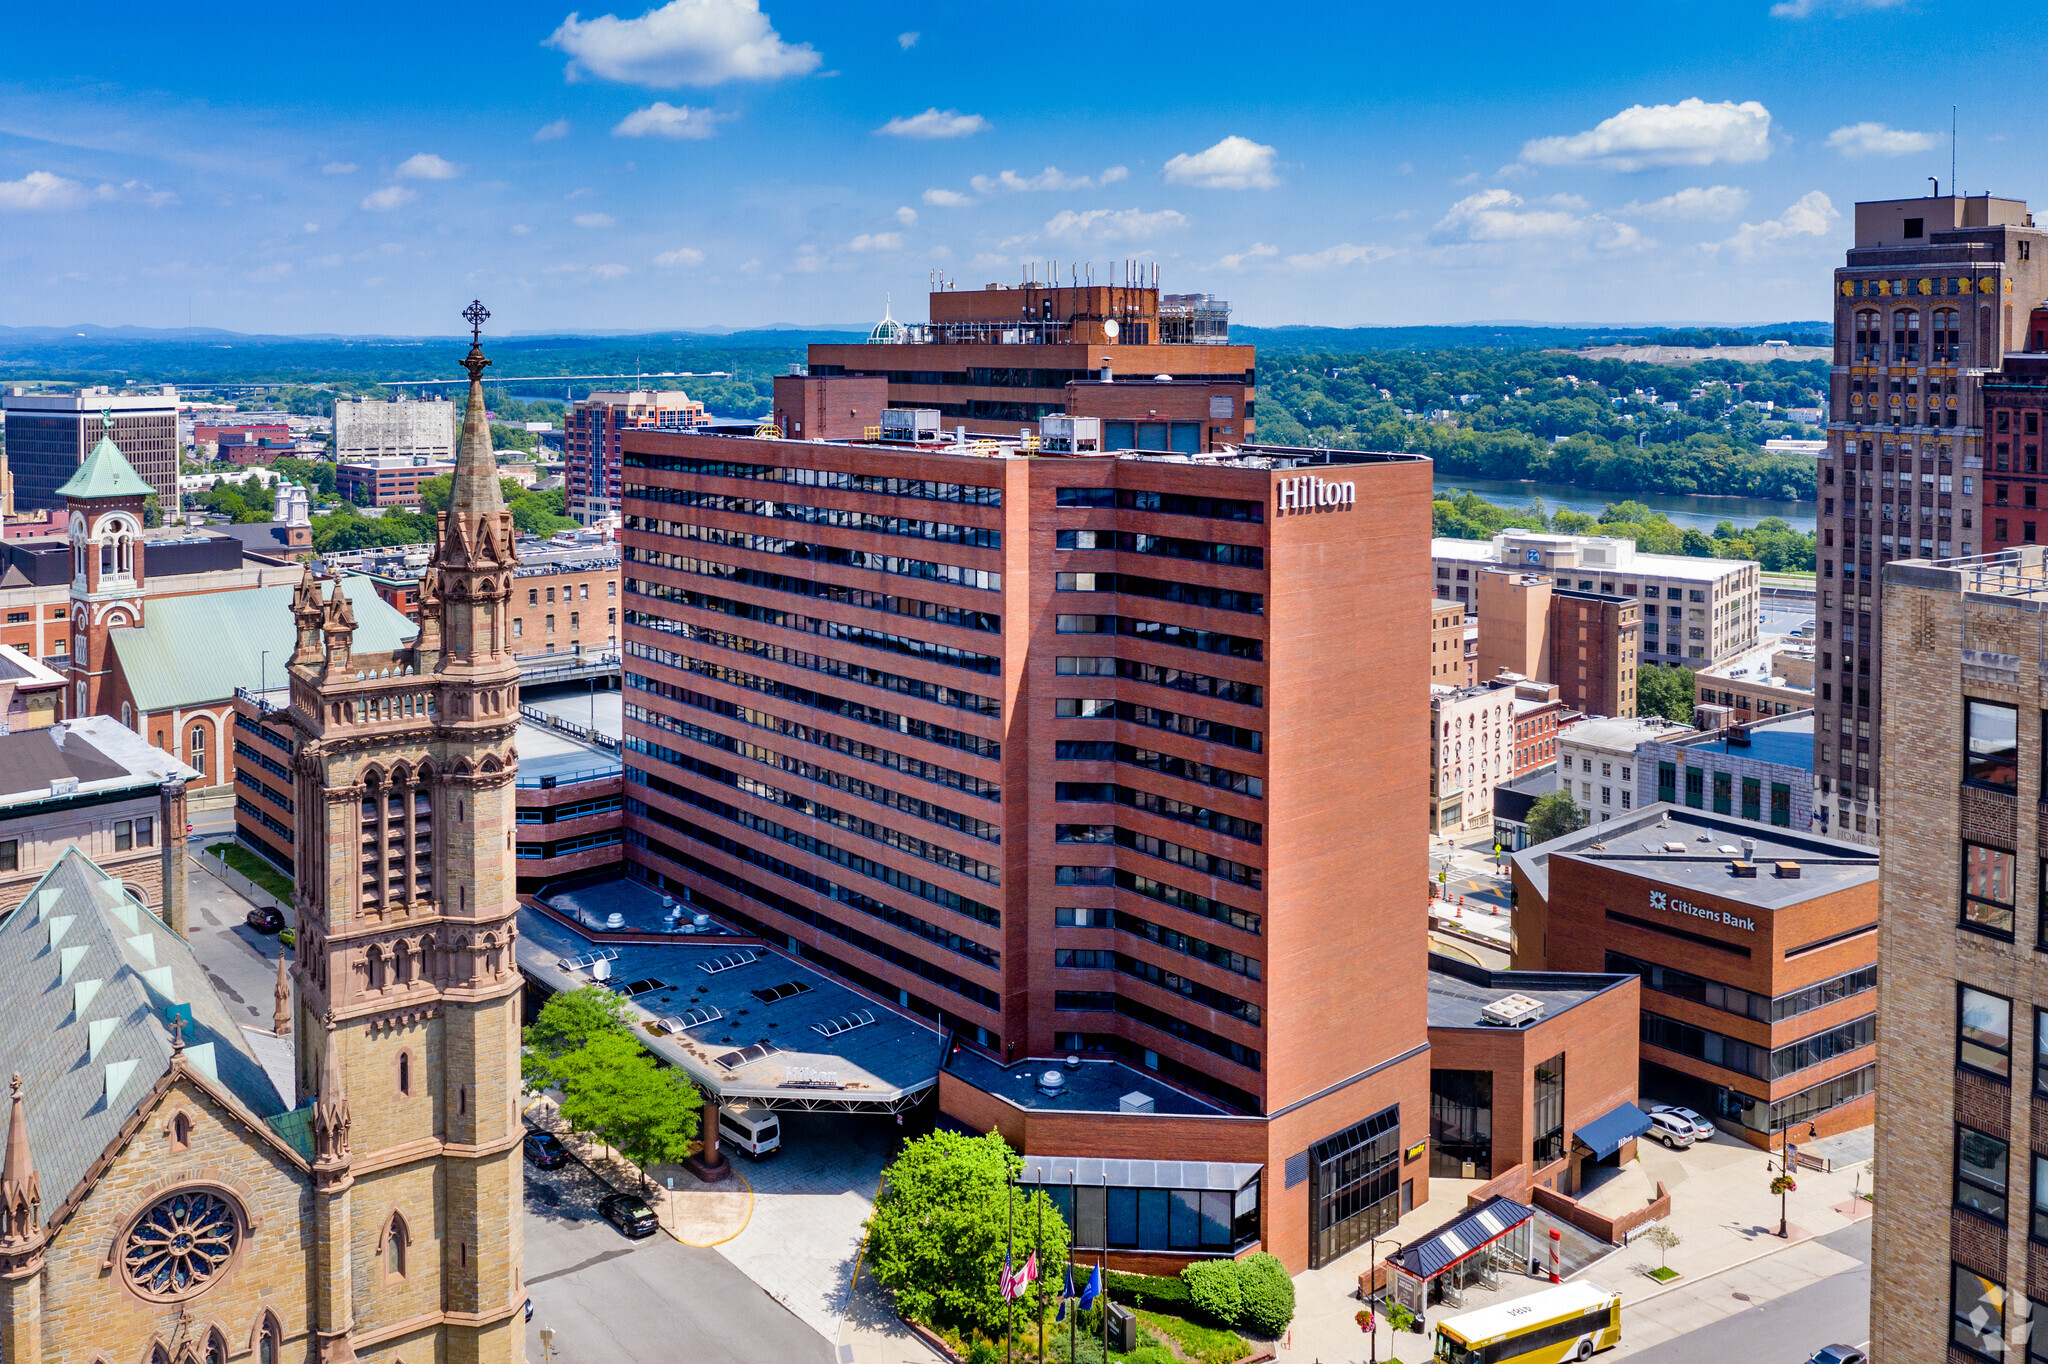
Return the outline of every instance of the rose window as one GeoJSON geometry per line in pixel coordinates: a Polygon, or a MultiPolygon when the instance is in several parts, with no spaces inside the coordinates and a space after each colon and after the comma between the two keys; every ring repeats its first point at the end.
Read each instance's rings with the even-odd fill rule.
{"type": "Polygon", "coordinates": [[[239,1241],[240,1225],[235,1210],[223,1197],[205,1190],[187,1190],[167,1196],[149,1209],[130,1231],[122,1260],[132,1287],[147,1297],[163,1299],[185,1297],[207,1287],[226,1267],[239,1241]]]}

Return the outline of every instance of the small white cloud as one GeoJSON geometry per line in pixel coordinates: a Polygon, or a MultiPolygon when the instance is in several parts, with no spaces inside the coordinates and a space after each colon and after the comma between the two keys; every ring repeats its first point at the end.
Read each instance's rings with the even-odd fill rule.
{"type": "Polygon", "coordinates": [[[423,152],[414,155],[403,162],[396,168],[396,175],[401,178],[436,180],[446,180],[456,178],[462,174],[464,168],[448,161],[437,155],[423,152]]]}
{"type": "Polygon", "coordinates": [[[989,129],[991,125],[980,114],[962,114],[954,109],[940,110],[935,106],[915,115],[894,117],[875,131],[876,135],[890,136],[921,140],[936,140],[966,137],[989,129]]]}
{"type": "Polygon", "coordinates": [[[1631,225],[1616,222],[1600,214],[1583,214],[1584,202],[1575,196],[1558,196],[1532,205],[1505,188],[1492,188],[1466,197],[1454,204],[1432,231],[1437,240],[1456,243],[1540,242],[1564,246],[1591,246],[1607,252],[1631,248],[1644,244],[1640,231],[1631,225]]]}
{"type": "Polygon", "coordinates": [[[906,31],[897,35],[897,39],[900,48],[906,51],[915,46],[922,34],[917,31],[906,31]]]}
{"type": "Polygon", "coordinates": [[[604,213],[586,213],[575,215],[572,220],[576,226],[587,228],[606,228],[615,225],[616,220],[612,215],[604,213]]]}
{"type": "Polygon", "coordinates": [[[1734,217],[1748,206],[1751,194],[1745,189],[1723,185],[1707,187],[1689,187],[1650,202],[1632,201],[1621,209],[1620,213],[1663,221],[1719,221],[1734,217]]]}
{"type": "Polygon", "coordinates": [[[1694,96],[1671,105],[1635,105],[1578,134],[1533,139],[1524,144],[1519,159],[1536,165],[1587,165],[1627,172],[1653,167],[1740,164],[1765,160],[1769,154],[1770,112],[1758,101],[1708,103],[1694,96]]]}
{"type": "Polygon", "coordinates": [[[1164,177],[1168,182],[1201,188],[1237,190],[1273,188],[1280,183],[1274,171],[1277,155],[1275,147],[1258,144],[1244,137],[1231,135],[1200,153],[1175,155],[1164,166],[1164,177]]]}
{"type": "Polygon", "coordinates": [[[869,251],[894,250],[901,247],[903,239],[902,234],[893,232],[870,234],[860,234],[849,242],[849,249],[862,252],[869,251]]]}
{"type": "Polygon", "coordinates": [[[0,211],[23,211],[67,209],[77,207],[86,202],[87,196],[83,186],[77,182],[46,171],[32,171],[19,180],[0,182],[0,211]]]}
{"type": "Polygon", "coordinates": [[[561,118],[541,126],[533,135],[533,141],[538,142],[545,142],[559,139],[567,135],[571,126],[570,121],[566,118],[561,118]]]}
{"type": "Polygon", "coordinates": [[[1123,210],[1062,211],[1047,222],[1044,230],[1048,236],[1069,241],[1084,242],[1143,241],[1168,232],[1185,230],[1190,220],[1177,210],[1144,211],[1132,208],[1123,210]]]}
{"type": "Polygon", "coordinates": [[[716,124],[725,119],[710,109],[671,105],[663,101],[656,101],[648,107],[634,111],[612,128],[613,136],[627,137],[658,136],[666,138],[699,140],[711,137],[715,131],[716,124]]]}
{"type": "Polygon", "coordinates": [[[1211,268],[1235,272],[1242,271],[1246,262],[1276,256],[1278,252],[1276,247],[1263,243],[1256,243],[1242,252],[1227,254],[1218,259],[1211,268]]]}
{"type": "Polygon", "coordinates": [[[1803,19],[1818,13],[1831,13],[1845,16],[1865,11],[1888,9],[1901,4],[1904,0],[1781,0],[1769,10],[1773,17],[1803,19]]]}
{"type": "Polygon", "coordinates": [[[654,264],[665,267],[692,267],[702,264],[705,259],[704,251],[689,247],[679,247],[662,253],[654,257],[654,264]]]}
{"type": "Polygon", "coordinates": [[[971,196],[947,189],[933,188],[923,192],[922,201],[930,206],[958,208],[970,206],[976,202],[971,196]]]}
{"type": "Polygon", "coordinates": [[[405,186],[390,185],[371,193],[360,203],[363,209],[371,211],[390,211],[417,200],[417,192],[405,186]]]}
{"type": "Polygon", "coordinates": [[[1772,254],[1779,248],[1796,243],[1795,239],[1804,237],[1823,238],[1842,217],[1825,193],[1816,190],[1807,193],[1781,213],[1778,218],[1755,224],[1743,223],[1735,234],[1720,242],[1703,244],[1706,250],[1715,255],[1725,252],[1739,262],[1747,263],[1772,254]]]}
{"type": "Polygon", "coordinates": [[[1296,270],[1313,271],[1359,264],[1370,264],[1401,254],[1400,249],[1374,245],[1358,245],[1342,243],[1317,252],[1294,254],[1287,257],[1287,264],[1296,270]]]}
{"type": "Polygon", "coordinates": [[[529,226],[524,224],[513,224],[510,229],[513,234],[523,236],[529,234],[531,230],[529,226]]]}
{"type": "Polygon", "coordinates": [[[580,263],[566,263],[545,267],[542,274],[571,277],[581,280],[615,280],[630,273],[628,267],[618,264],[604,264],[588,265],[580,263]]]}
{"type": "Polygon", "coordinates": [[[1874,156],[1896,156],[1927,151],[1938,145],[1938,139],[1931,133],[1893,129],[1880,122],[1866,121],[1836,129],[1829,135],[1826,145],[1849,157],[1874,156]]]}
{"type": "Polygon", "coordinates": [[[322,173],[330,175],[342,175],[354,173],[358,168],[356,163],[350,162],[332,161],[322,166],[322,173]]]}
{"type": "Polygon", "coordinates": [[[894,216],[899,223],[906,227],[913,226],[918,222],[919,215],[915,209],[905,205],[898,208],[895,212],[894,216]]]}
{"type": "Polygon", "coordinates": [[[755,0],[674,0],[627,21],[608,14],[585,22],[573,12],[546,41],[572,58],[566,73],[571,80],[590,77],[653,88],[710,87],[734,80],[771,80],[808,74],[819,67],[823,57],[809,45],[785,43],[755,0]]]}
{"type": "Polygon", "coordinates": [[[278,262],[247,272],[245,276],[250,281],[260,283],[272,283],[282,280],[293,273],[293,266],[287,262],[278,262]]]}
{"type": "Polygon", "coordinates": [[[1104,170],[1097,178],[1097,185],[1104,186],[1123,181],[1129,178],[1130,173],[1127,167],[1120,165],[1115,165],[1104,170]]]}
{"type": "Polygon", "coordinates": [[[579,199],[593,196],[596,192],[592,187],[580,187],[565,194],[564,199],[572,202],[579,199]]]}
{"type": "Polygon", "coordinates": [[[316,222],[308,221],[303,225],[302,232],[308,235],[318,233],[320,225],[316,222]]]}

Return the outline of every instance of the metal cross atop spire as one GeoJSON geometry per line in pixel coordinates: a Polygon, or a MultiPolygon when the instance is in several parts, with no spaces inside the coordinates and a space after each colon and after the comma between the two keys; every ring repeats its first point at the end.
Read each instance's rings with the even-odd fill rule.
{"type": "Polygon", "coordinates": [[[478,300],[473,300],[462,316],[472,324],[473,344],[480,344],[480,332],[482,324],[492,315],[478,300]]]}

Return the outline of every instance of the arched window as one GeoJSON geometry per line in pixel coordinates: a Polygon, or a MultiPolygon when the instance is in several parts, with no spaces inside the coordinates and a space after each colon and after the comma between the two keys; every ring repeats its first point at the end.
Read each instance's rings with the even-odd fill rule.
{"type": "Polygon", "coordinates": [[[184,1150],[190,1148],[191,1124],[188,1114],[180,1112],[174,1116],[171,1126],[171,1137],[174,1150],[184,1150]]]}
{"type": "Polygon", "coordinates": [[[256,1353],[256,1364],[279,1364],[281,1353],[281,1331],[275,1317],[265,1312],[258,1334],[256,1353]]]}
{"type": "Polygon", "coordinates": [[[1878,351],[1884,341],[1877,311],[1871,308],[1857,311],[1855,318],[1855,348],[1853,354],[1854,360],[1861,363],[1873,362],[1879,358],[1878,351]]]}
{"type": "Polygon", "coordinates": [[[398,1059],[398,1091],[401,1096],[409,1096],[411,1092],[411,1065],[409,1052],[401,1052],[398,1059]]]}
{"type": "Polygon", "coordinates": [[[228,1353],[226,1342],[216,1330],[209,1332],[202,1358],[203,1364],[226,1364],[228,1353]]]}
{"type": "Polygon", "coordinates": [[[406,1258],[410,1234],[409,1229],[402,1215],[394,1211],[384,1230],[382,1248],[387,1278],[403,1278],[407,1273],[406,1258]]]}
{"type": "Polygon", "coordinates": [[[121,721],[124,727],[133,728],[133,713],[131,703],[124,701],[121,707],[121,721]]]}
{"type": "Polygon", "coordinates": [[[196,724],[188,731],[187,750],[187,761],[190,766],[198,770],[203,780],[208,775],[207,756],[207,730],[203,724],[196,724]]]}

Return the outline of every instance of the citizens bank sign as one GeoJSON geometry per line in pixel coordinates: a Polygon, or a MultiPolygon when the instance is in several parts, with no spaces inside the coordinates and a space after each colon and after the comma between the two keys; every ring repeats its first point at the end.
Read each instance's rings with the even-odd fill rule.
{"type": "Polygon", "coordinates": [[[1669,895],[1663,891],[1649,891],[1650,908],[1687,915],[1718,924],[1751,932],[1755,931],[1754,920],[1696,905],[1669,895]]]}
{"type": "Polygon", "coordinates": [[[1277,512],[1304,512],[1325,508],[1351,508],[1356,504],[1356,484],[1349,481],[1340,482],[1328,481],[1310,475],[1279,480],[1277,512]]]}

